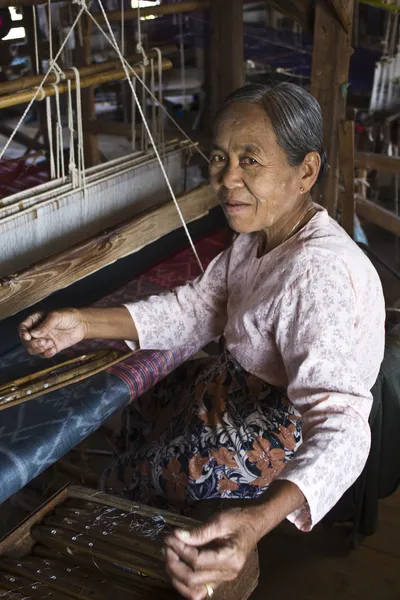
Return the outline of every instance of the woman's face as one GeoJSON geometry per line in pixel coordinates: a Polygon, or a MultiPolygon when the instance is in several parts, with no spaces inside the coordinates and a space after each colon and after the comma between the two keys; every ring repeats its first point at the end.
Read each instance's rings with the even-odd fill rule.
{"type": "Polygon", "coordinates": [[[284,152],[277,143],[273,129],[263,109],[259,105],[247,103],[236,103],[227,108],[219,118],[215,129],[214,146],[210,159],[210,180],[222,205],[231,227],[237,232],[248,233],[262,230],[278,224],[283,224],[289,220],[294,210],[304,198],[300,188],[305,185],[303,167],[290,167],[284,152]]]}

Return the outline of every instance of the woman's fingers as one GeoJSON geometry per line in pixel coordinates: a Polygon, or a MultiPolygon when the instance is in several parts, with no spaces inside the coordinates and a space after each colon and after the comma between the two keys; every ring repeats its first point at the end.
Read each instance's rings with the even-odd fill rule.
{"type": "Polygon", "coordinates": [[[169,536],[165,541],[166,545],[174,550],[182,560],[188,564],[193,569],[211,570],[218,569],[227,570],[226,567],[234,558],[234,548],[228,545],[228,543],[214,550],[202,549],[198,549],[185,544],[173,536],[169,536]]]}
{"type": "Polygon", "coordinates": [[[193,584],[190,579],[191,576],[195,575],[195,572],[182,561],[176,552],[169,547],[166,547],[165,551],[166,565],[166,569],[170,576],[175,589],[185,598],[189,600],[202,600],[207,597],[207,590],[205,584],[210,585],[210,578],[205,583],[193,584]]]}
{"type": "Polygon", "coordinates": [[[36,312],[28,317],[19,325],[18,330],[20,337],[22,341],[27,342],[31,340],[32,338],[31,334],[31,330],[42,321],[44,314],[43,312],[36,312]]]}

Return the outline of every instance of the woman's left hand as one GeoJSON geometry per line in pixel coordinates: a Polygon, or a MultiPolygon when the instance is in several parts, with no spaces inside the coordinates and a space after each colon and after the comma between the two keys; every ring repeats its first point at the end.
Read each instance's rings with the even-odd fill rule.
{"type": "Polygon", "coordinates": [[[187,531],[177,530],[165,540],[165,549],[166,567],[174,586],[183,597],[189,600],[203,600],[211,595],[218,585],[224,582],[234,580],[240,573],[251,551],[256,545],[261,536],[250,508],[235,508],[223,512],[208,521],[200,527],[187,531]]]}

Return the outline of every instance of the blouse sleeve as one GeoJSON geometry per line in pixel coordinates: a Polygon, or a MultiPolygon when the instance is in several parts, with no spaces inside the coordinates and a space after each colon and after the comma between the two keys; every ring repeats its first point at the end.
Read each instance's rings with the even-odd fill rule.
{"type": "MultiPolygon", "coordinates": [[[[217,256],[209,265],[203,275],[181,287],[177,288],[171,292],[151,296],[145,300],[125,305],[134,320],[139,336],[140,349],[170,350],[184,346],[191,346],[201,348],[213,339],[223,333],[227,318],[227,273],[230,254],[230,248],[217,256]]],[[[134,342],[125,341],[134,350],[137,346],[134,342]]]]}
{"type": "Polygon", "coordinates": [[[384,342],[384,308],[382,290],[375,280],[376,302],[369,306],[370,311],[360,311],[360,301],[357,301],[350,276],[345,266],[340,264],[330,265],[319,264],[314,266],[301,277],[282,298],[275,311],[276,342],[284,363],[288,380],[288,397],[301,416],[303,440],[293,459],[286,465],[279,478],[295,483],[303,493],[307,502],[303,507],[288,517],[300,529],[308,531],[325,516],[362,472],[368,456],[370,445],[370,430],[368,419],[372,404],[371,389],[376,379],[383,356],[384,342]]]}

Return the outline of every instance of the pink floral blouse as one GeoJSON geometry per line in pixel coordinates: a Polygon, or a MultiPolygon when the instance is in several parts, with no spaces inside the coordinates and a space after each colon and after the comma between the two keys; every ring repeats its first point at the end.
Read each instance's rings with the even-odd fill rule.
{"type": "Polygon", "coordinates": [[[214,259],[203,276],[171,292],[126,305],[136,324],[141,349],[170,349],[184,345],[204,345],[223,333],[229,351],[244,369],[273,385],[286,388],[290,401],[301,416],[304,442],[279,476],[296,484],[307,498],[307,504],[288,518],[304,531],[310,530],[335,504],[361,473],[368,455],[370,444],[369,415],[372,403],[371,389],[377,377],[384,350],[384,301],[380,280],[370,261],[337,223],[322,208],[300,232],[261,258],[257,258],[257,234],[240,234],[232,246],[214,259]]]}

